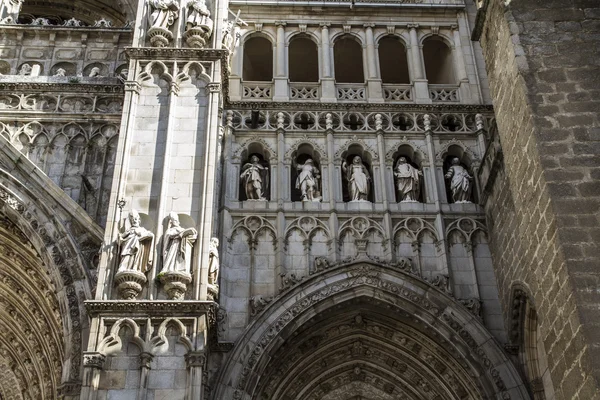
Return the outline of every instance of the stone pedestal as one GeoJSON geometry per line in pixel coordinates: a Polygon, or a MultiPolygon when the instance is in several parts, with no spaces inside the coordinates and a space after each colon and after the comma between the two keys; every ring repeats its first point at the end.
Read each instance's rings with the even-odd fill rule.
{"type": "Polygon", "coordinates": [[[181,272],[173,271],[159,274],[159,279],[167,295],[170,300],[184,300],[187,287],[192,281],[192,276],[186,272],[181,272]]]}
{"type": "Polygon", "coordinates": [[[135,300],[143,290],[143,287],[147,281],[146,275],[141,272],[134,270],[124,270],[116,273],[114,280],[116,286],[120,297],[126,300],[135,300]]]}

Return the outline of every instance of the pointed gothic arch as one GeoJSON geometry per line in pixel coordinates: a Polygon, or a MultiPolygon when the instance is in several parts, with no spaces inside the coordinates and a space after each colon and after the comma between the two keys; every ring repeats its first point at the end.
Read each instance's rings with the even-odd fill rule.
{"type": "Polygon", "coordinates": [[[212,399],[252,400],[266,398],[312,399],[333,399],[333,392],[358,394],[351,386],[357,383],[363,389],[376,390],[388,396],[381,399],[404,398],[412,399],[433,398],[432,392],[444,399],[527,399],[528,395],[519,375],[500,347],[483,325],[460,303],[400,265],[378,264],[365,260],[331,266],[288,289],[260,312],[238,341],[220,374],[212,399]]]}

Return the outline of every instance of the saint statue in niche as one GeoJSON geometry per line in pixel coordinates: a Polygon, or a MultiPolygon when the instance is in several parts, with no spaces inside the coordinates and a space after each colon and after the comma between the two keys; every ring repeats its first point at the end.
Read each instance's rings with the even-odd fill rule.
{"type": "Polygon", "coordinates": [[[470,202],[473,178],[464,167],[460,165],[460,160],[454,156],[451,161],[451,165],[444,177],[450,181],[450,189],[454,203],[466,203],[470,202]]]}
{"type": "Polygon", "coordinates": [[[153,12],[149,14],[149,20],[152,28],[160,28],[168,30],[173,24],[178,17],[179,9],[179,5],[177,0],[147,0],[153,12]]]}
{"type": "Polygon", "coordinates": [[[260,163],[259,156],[254,155],[250,158],[250,162],[245,164],[242,168],[242,172],[240,176],[245,192],[247,200],[267,200],[264,196],[264,191],[268,185],[268,169],[260,163]]]}
{"type": "Polygon", "coordinates": [[[149,268],[152,263],[152,245],[154,237],[153,233],[140,226],[141,221],[138,213],[135,209],[128,214],[128,219],[131,227],[122,234],[119,234],[120,254],[120,262],[118,268],[118,272],[131,270],[145,273],[149,268]]]}
{"type": "Polygon", "coordinates": [[[296,189],[301,189],[302,201],[321,201],[319,189],[320,174],[318,168],[314,165],[314,161],[309,157],[303,164],[295,165],[298,171],[298,175],[296,181],[296,189]]]}
{"type": "Polygon", "coordinates": [[[420,180],[423,174],[419,170],[408,163],[406,157],[400,157],[394,172],[395,180],[400,202],[418,202],[420,191],[420,180]]]}
{"type": "Polygon", "coordinates": [[[345,160],[342,164],[342,170],[348,182],[348,192],[350,197],[350,201],[368,201],[368,197],[370,192],[370,183],[371,179],[368,170],[364,165],[360,156],[354,156],[352,163],[349,167],[345,160]]]}
{"type": "Polygon", "coordinates": [[[187,6],[187,10],[186,29],[188,30],[194,28],[200,28],[204,30],[209,33],[212,32],[213,26],[213,22],[210,16],[210,12],[206,5],[205,0],[191,0],[187,6]]]}
{"type": "Polygon", "coordinates": [[[179,272],[190,273],[191,269],[191,256],[193,245],[197,237],[197,231],[193,228],[186,228],[181,227],[178,215],[174,212],[170,212],[168,217],[169,219],[169,226],[164,235],[163,242],[163,266],[161,272],[179,272]]]}
{"type": "Polygon", "coordinates": [[[209,250],[209,256],[208,279],[208,283],[214,285],[218,285],[218,277],[220,265],[219,259],[219,255],[218,251],[219,241],[217,238],[213,237],[210,241],[209,250]]]}

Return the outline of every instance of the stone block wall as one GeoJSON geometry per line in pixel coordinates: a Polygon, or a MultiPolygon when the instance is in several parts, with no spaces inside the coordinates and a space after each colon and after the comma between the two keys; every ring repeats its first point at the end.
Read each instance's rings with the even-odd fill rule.
{"type": "Polygon", "coordinates": [[[588,0],[552,1],[522,1],[489,1],[481,38],[504,158],[503,169],[496,174],[494,183],[481,182],[490,188],[486,209],[491,236],[493,257],[506,318],[510,320],[511,292],[516,285],[522,285],[530,291],[538,316],[540,338],[548,355],[549,376],[543,376],[545,383],[551,377],[557,399],[599,399],[600,356],[599,313],[600,300],[598,263],[600,256],[599,238],[600,182],[600,149],[598,145],[600,98],[600,56],[600,3],[588,0]]]}

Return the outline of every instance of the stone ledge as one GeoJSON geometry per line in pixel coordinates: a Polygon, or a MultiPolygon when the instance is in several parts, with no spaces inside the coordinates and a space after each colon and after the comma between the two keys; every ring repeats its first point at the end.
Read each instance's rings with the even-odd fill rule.
{"type": "Polygon", "coordinates": [[[199,301],[195,300],[191,301],[146,300],[138,301],[108,300],[89,300],[85,302],[85,306],[90,316],[107,315],[117,315],[122,316],[126,314],[129,317],[137,314],[147,316],[167,316],[192,314],[196,316],[202,313],[214,313],[219,304],[213,301],[199,301]]]}

